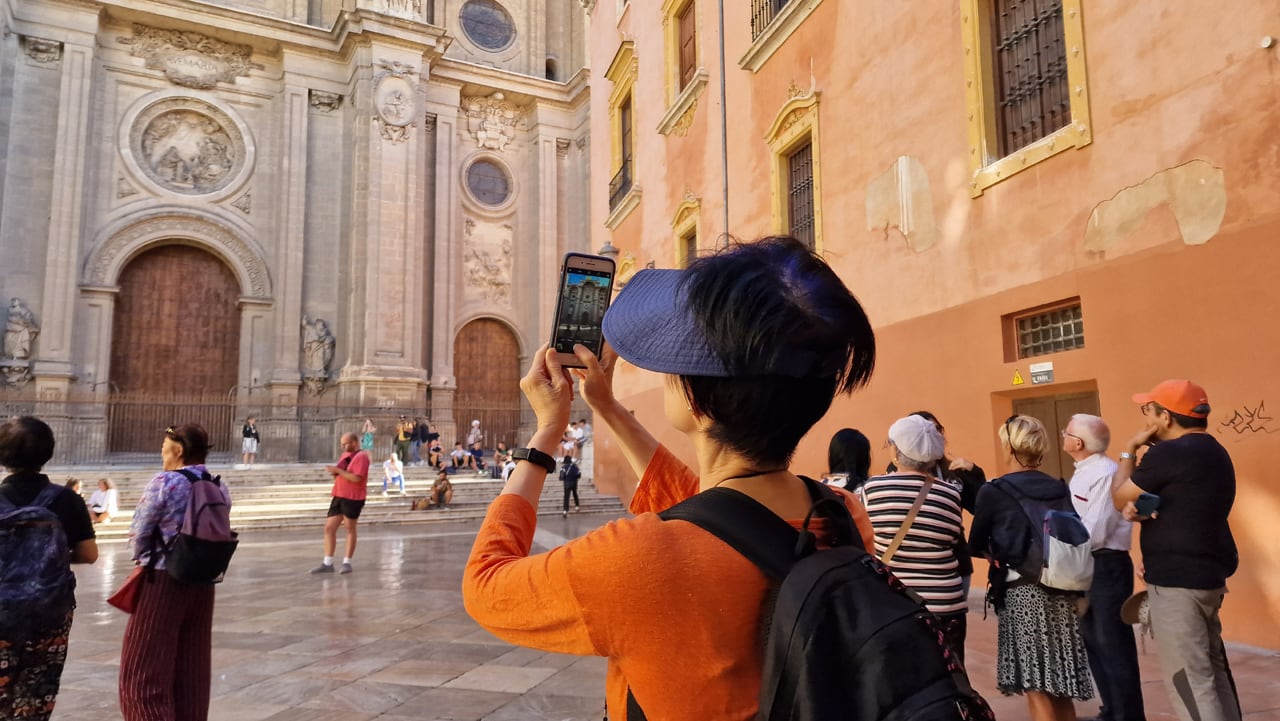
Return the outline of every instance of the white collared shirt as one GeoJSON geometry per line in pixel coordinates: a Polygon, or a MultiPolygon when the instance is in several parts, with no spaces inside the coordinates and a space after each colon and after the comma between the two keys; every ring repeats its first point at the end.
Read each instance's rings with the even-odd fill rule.
{"type": "Polygon", "coordinates": [[[1108,549],[1128,552],[1130,548],[1132,535],[1132,524],[1124,519],[1112,502],[1112,482],[1118,464],[1100,452],[1080,461],[1074,462],[1075,472],[1069,482],[1073,505],[1090,534],[1092,551],[1108,549]]]}

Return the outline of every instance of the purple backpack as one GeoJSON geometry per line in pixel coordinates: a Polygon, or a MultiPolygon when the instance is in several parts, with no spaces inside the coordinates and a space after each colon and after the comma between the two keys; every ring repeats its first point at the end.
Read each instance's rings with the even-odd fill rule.
{"type": "Polygon", "coordinates": [[[196,584],[213,584],[221,581],[238,544],[237,533],[231,529],[230,516],[231,500],[228,492],[218,476],[210,476],[206,471],[201,478],[183,468],[180,473],[190,481],[191,489],[183,522],[178,534],[165,549],[165,564],[169,575],[179,581],[196,584]]]}
{"type": "Polygon", "coordinates": [[[48,483],[30,505],[18,507],[0,493],[0,639],[12,641],[33,638],[60,626],[75,606],[74,595],[76,580],[70,568],[70,555],[65,531],[59,519],[49,506],[61,491],[61,487],[48,483]]]}

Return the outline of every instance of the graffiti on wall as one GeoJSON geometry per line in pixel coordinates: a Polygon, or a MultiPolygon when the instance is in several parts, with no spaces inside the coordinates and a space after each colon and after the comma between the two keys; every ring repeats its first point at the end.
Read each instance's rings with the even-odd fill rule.
{"type": "Polygon", "coordinates": [[[1229,431],[1238,436],[1251,435],[1261,433],[1269,434],[1275,432],[1278,428],[1272,427],[1273,417],[1269,416],[1265,410],[1265,401],[1260,400],[1254,408],[1244,405],[1232,411],[1231,415],[1224,421],[1218,425],[1217,432],[1224,435],[1229,431]]]}

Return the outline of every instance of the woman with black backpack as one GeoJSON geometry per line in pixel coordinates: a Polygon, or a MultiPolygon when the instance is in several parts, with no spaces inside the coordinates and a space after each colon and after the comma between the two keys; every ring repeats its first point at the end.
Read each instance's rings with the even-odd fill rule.
{"type": "Polygon", "coordinates": [[[53,711],[68,650],[68,638],[73,619],[75,579],[68,564],[93,564],[98,556],[94,531],[85,502],[74,490],[50,482],[40,471],[53,455],[56,440],[49,426],[35,417],[22,416],[0,424],[0,463],[11,473],[0,484],[0,719],[49,719],[53,711]]]}
{"type": "Polygon", "coordinates": [[[978,492],[970,538],[971,554],[991,560],[989,597],[998,615],[996,682],[1001,693],[1026,695],[1032,721],[1076,721],[1072,698],[1086,700],[1093,696],[1088,663],[1077,617],[1084,594],[1052,590],[1019,572],[1032,549],[1034,529],[1018,498],[1033,499],[1058,510],[1073,511],[1067,484],[1038,470],[1045,452],[1050,448],[1046,428],[1037,418],[1015,414],[999,429],[999,438],[1009,473],[988,483],[978,492]]]}
{"type": "Polygon", "coordinates": [[[203,721],[208,717],[211,683],[212,626],[215,588],[211,583],[187,583],[176,579],[167,570],[167,549],[172,547],[181,529],[193,491],[193,480],[207,477],[208,433],[199,424],[185,424],[166,428],[162,446],[162,471],[149,481],[134,512],[129,538],[135,562],[144,569],[136,604],[124,633],[119,680],[120,711],[125,721],[203,721]]]}

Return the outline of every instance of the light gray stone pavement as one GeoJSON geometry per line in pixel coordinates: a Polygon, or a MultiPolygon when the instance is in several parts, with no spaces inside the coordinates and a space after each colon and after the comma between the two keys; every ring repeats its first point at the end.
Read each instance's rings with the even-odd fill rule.
{"type": "MultiPolygon", "coordinates": [[[[497,640],[470,620],[461,607],[461,572],[477,526],[473,522],[428,527],[363,527],[352,575],[310,576],[321,554],[320,532],[254,533],[244,538],[227,581],[218,589],[214,629],[212,721],[393,721],[447,719],[590,721],[602,718],[605,661],[518,648],[497,640]]],[[[130,567],[125,544],[104,544],[98,564],[79,570],[78,608],[71,636],[70,656],[53,720],[58,721],[112,721],[120,718],[116,697],[120,642],[126,616],[106,605],[105,598],[122,582],[130,567]]],[[[1280,721],[1280,654],[1232,648],[1230,654],[1248,721],[1280,721]]],[[[994,692],[995,616],[984,620],[975,597],[969,626],[968,659],[973,683],[991,701],[1000,719],[1027,719],[1025,701],[994,692]]],[[[534,550],[549,548],[609,520],[603,516],[541,519],[534,550]]],[[[1159,677],[1154,643],[1141,650],[1149,721],[1173,720],[1159,677]]],[[[1097,702],[1076,704],[1081,717],[1097,714],[1097,702]]]]}

